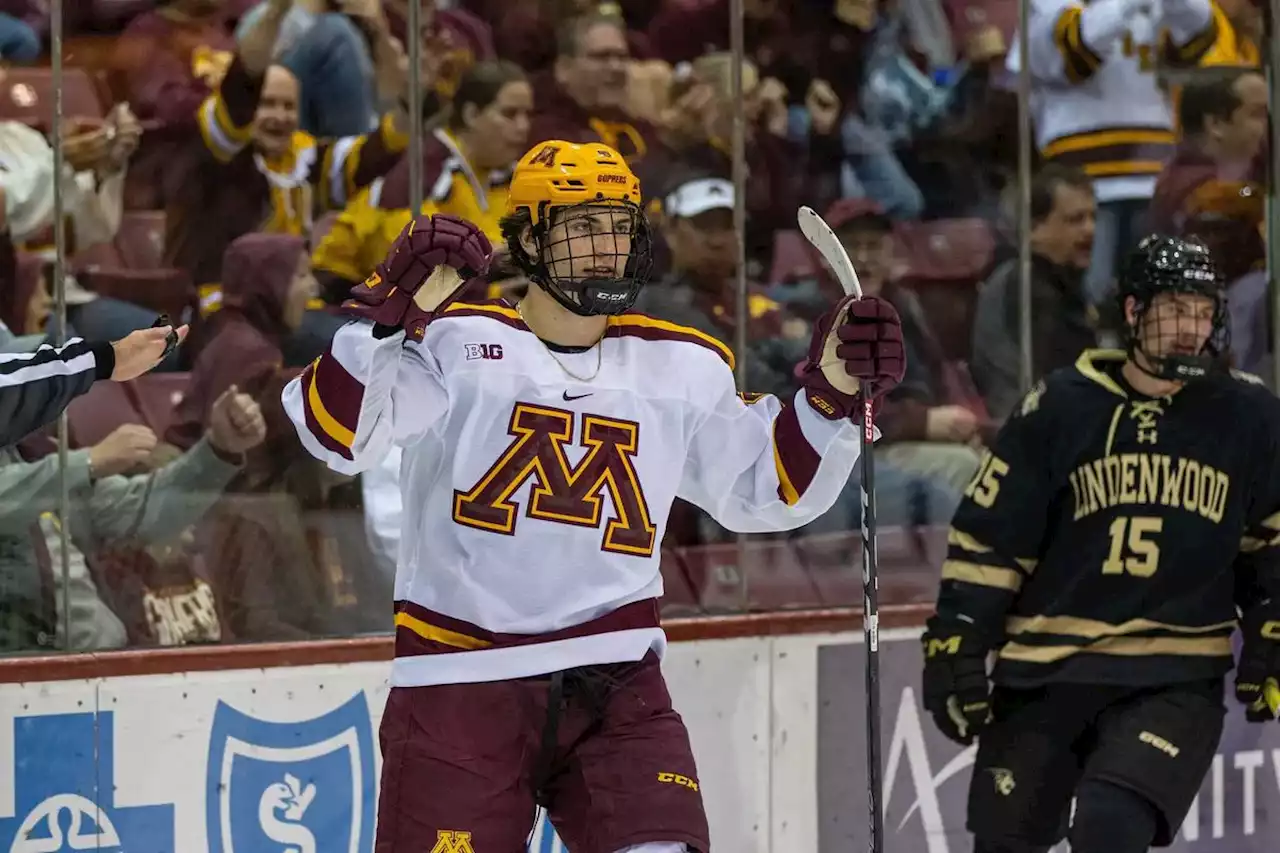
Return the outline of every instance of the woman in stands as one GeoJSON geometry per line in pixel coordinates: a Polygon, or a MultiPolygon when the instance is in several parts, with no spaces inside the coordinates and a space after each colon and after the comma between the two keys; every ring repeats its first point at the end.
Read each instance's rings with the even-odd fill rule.
{"type": "MultiPolygon", "coordinates": [[[[137,146],[142,130],[127,105],[119,105],[101,122],[70,118],[64,126],[62,153],[75,179],[63,181],[63,202],[67,213],[68,257],[91,258],[93,250],[113,242],[121,222],[126,165],[137,146]]],[[[4,235],[19,252],[31,254],[51,268],[53,260],[54,189],[54,151],[43,133],[18,121],[0,121],[0,198],[3,202],[4,235]]],[[[65,280],[69,322],[78,334],[90,339],[114,340],[152,324],[156,313],[136,305],[96,294],[70,273],[65,280]]],[[[16,335],[35,334],[43,329],[21,329],[9,326],[16,335]]]]}
{"type": "Polygon", "coordinates": [[[299,324],[316,287],[304,240],[288,235],[248,234],[234,241],[226,253],[222,270],[223,308],[210,319],[210,338],[195,362],[189,391],[178,406],[177,419],[164,438],[182,448],[204,431],[212,403],[228,388],[238,388],[260,402],[267,427],[267,436],[198,533],[200,549],[209,567],[221,611],[232,635],[241,640],[303,639],[330,633],[354,633],[380,624],[390,587],[367,590],[360,576],[348,576],[347,570],[359,571],[372,563],[362,545],[362,522],[357,484],[332,475],[303,450],[281,407],[280,394],[292,373],[283,369],[282,343],[299,324]],[[367,617],[360,607],[371,602],[377,618],[367,617]],[[344,559],[342,549],[357,548],[344,559]]]}
{"type": "MultiPolygon", "coordinates": [[[[496,244],[500,239],[498,221],[505,207],[512,167],[527,147],[533,102],[532,90],[519,66],[503,61],[477,62],[462,75],[444,124],[424,140],[422,178],[423,214],[448,213],[478,224],[496,244]]],[[[314,262],[325,300],[336,305],[346,299],[352,286],[364,281],[377,263],[384,259],[393,241],[411,218],[409,163],[404,159],[382,179],[354,198],[324,238],[315,253],[314,262]]]]}

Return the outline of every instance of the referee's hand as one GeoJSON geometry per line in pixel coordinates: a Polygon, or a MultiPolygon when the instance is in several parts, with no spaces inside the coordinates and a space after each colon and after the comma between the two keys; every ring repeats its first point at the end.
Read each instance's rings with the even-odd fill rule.
{"type": "Polygon", "coordinates": [[[148,372],[158,365],[171,350],[169,336],[176,333],[176,342],[171,342],[173,346],[179,345],[186,338],[189,328],[186,324],[176,329],[170,326],[164,326],[139,330],[112,344],[115,356],[115,365],[111,377],[113,381],[121,382],[131,380],[148,372]]]}

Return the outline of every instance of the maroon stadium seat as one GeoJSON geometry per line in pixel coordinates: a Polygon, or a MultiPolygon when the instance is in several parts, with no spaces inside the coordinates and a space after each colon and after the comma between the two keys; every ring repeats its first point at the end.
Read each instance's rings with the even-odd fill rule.
{"type": "Polygon", "coordinates": [[[697,615],[700,611],[698,599],[688,578],[678,551],[674,548],[662,548],[660,567],[664,584],[664,593],[661,603],[662,615],[669,617],[679,617],[697,615]]]}
{"type": "Polygon", "coordinates": [[[971,350],[971,332],[977,287],[989,272],[994,255],[995,237],[989,224],[979,219],[955,219],[901,224],[896,231],[899,257],[906,262],[901,281],[916,292],[948,359],[968,361],[971,350]]]}
{"type": "Polygon", "coordinates": [[[705,611],[720,613],[812,607],[819,605],[818,591],[810,580],[791,542],[772,539],[748,539],[741,545],[730,543],[680,548],[680,556],[699,603],[705,611]]]}
{"type": "Polygon", "coordinates": [[[190,276],[184,271],[176,269],[160,270],[139,270],[95,268],[78,273],[77,278],[86,288],[98,294],[134,304],[160,314],[167,314],[176,321],[191,316],[195,310],[197,298],[195,288],[191,285],[190,276]]]}
{"type": "Polygon", "coordinates": [[[1016,37],[1019,3],[1015,0],[943,0],[943,8],[958,48],[971,62],[976,62],[1005,54],[1016,37]]]}
{"type": "Polygon", "coordinates": [[[143,375],[125,385],[128,394],[147,424],[158,435],[162,436],[172,423],[175,410],[189,388],[191,374],[178,372],[162,372],[143,375]]]}
{"type": "MultiPolygon", "coordinates": [[[[877,534],[880,604],[906,604],[931,603],[935,597],[939,570],[945,555],[947,529],[943,527],[916,528],[882,527],[877,534]]],[[[862,602],[862,543],[859,531],[809,536],[795,540],[796,547],[824,606],[860,606],[862,602]]]]}
{"type": "MultiPolygon", "coordinates": [[[[6,71],[6,76],[0,87],[0,119],[17,121],[47,130],[52,126],[54,107],[52,71],[48,68],[11,66],[6,71]]],[[[105,112],[97,86],[89,73],[82,68],[65,68],[63,82],[63,113],[67,118],[103,119],[105,112]]]]}
{"type": "Polygon", "coordinates": [[[134,403],[123,384],[114,382],[98,382],[93,385],[89,392],[73,401],[67,408],[69,436],[72,447],[87,448],[97,444],[119,427],[126,424],[146,424],[146,420],[134,403]]]}
{"type": "Polygon", "coordinates": [[[125,211],[115,242],[124,266],[130,269],[159,269],[164,267],[164,257],[166,218],[164,211],[156,210],[125,211]]]}
{"type": "Polygon", "coordinates": [[[768,284],[791,283],[811,278],[818,272],[810,245],[798,230],[780,230],[774,233],[773,255],[768,284]]]}
{"type": "Polygon", "coordinates": [[[78,254],[73,263],[77,277],[85,287],[97,293],[141,306],[178,319],[195,310],[198,296],[187,271],[164,266],[165,215],[163,211],[129,211],[124,214],[116,237],[112,244],[92,247],[78,254]]]}

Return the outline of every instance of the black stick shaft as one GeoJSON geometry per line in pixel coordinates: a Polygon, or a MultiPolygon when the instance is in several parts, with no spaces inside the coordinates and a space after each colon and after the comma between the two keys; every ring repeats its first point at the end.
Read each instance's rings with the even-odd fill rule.
{"type": "Polygon", "coordinates": [[[862,510],[861,533],[863,544],[864,632],[866,656],[865,688],[866,696],[866,735],[867,775],[870,817],[870,853],[884,853],[883,798],[881,752],[881,721],[878,646],[878,556],[876,536],[876,513],[874,467],[874,431],[872,402],[864,396],[862,407],[862,429],[860,435],[860,454],[862,510]]]}

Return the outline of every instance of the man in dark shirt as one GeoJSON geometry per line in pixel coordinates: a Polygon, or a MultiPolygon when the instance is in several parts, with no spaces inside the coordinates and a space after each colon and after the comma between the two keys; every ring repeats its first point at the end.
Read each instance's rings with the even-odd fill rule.
{"type": "MultiPolygon", "coordinates": [[[[1032,256],[1032,381],[1074,362],[1083,350],[1096,345],[1094,310],[1088,306],[1084,291],[1084,276],[1089,266],[1093,242],[1096,205],[1091,182],[1083,172],[1067,167],[1049,164],[1032,179],[1032,256]]],[[[1016,252],[1009,248],[979,291],[973,330],[972,376],[992,417],[1000,421],[1007,417],[1024,393],[1019,383],[1019,366],[1021,361],[1019,260],[1016,252]]]]}

